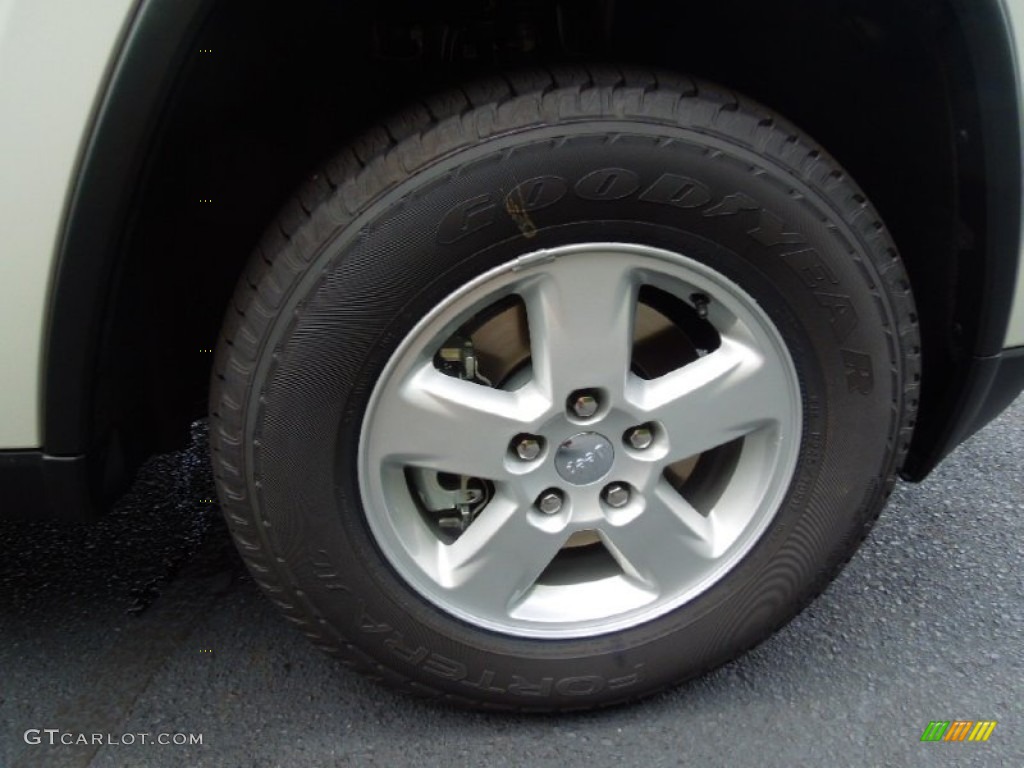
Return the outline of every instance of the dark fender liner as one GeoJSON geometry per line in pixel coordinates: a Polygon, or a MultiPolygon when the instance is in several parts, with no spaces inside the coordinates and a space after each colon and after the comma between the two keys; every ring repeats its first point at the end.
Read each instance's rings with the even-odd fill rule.
{"type": "Polygon", "coordinates": [[[956,373],[959,385],[947,400],[942,415],[923,414],[902,474],[905,479],[919,482],[954,448],[1004,409],[1024,387],[1019,375],[1019,351],[1002,352],[1013,302],[1021,250],[1022,180],[1021,116],[1020,93],[1010,21],[1003,0],[953,0],[952,5],[967,43],[977,104],[984,172],[985,227],[982,233],[986,258],[978,302],[978,329],[974,340],[968,340],[969,358],[956,373]]]}
{"type": "MultiPolygon", "coordinates": [[[[211,5],[211,0],[141,0],[135,9],[93,118],[92,130],[80,157],[77,181],[67,209],[50,298],[44,363],[43,452],[8,454],[1,467],[25,466],[27,482],[41,481],[43,493],[38,497],[55,517],[67,517],[73,508],[79,517],[97,512],[127,478],[117,442],[109,433],[108,425],[95,423],[97,380],[105,322],[124,235],[129,227],[138,186],[144,178],[148,152],[159,127],[190,44],[211,5]],[[49,481],[59,479],[57,485],[65,490],[56,495],[46,490],[49,481]],[[74,504],[75,488],[82,499],[74,504]]],[[[0,473],[0,487],[7,488],[0,473]]]]}
{"type": "Polygon", "coordinates": [[[974,358],[970,367],[967,381],[957,405],[957,410],[950,415],[938,440],[930,446],[931,450],[912,454],[905,465],[903,475],[907,480],[920,480],[957,446],[991,421],[1016,399],[1024,389],[1024,347],[1005,350],[996,356],[974,358]]]}

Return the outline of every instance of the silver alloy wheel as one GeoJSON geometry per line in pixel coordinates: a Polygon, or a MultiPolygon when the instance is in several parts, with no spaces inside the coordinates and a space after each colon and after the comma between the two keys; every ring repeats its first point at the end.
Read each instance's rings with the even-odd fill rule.
{"type": "Polygon", "coordinates": [[[363,422],[359,451],[359,479],[369,527],[382,552],[400,577],[430,603],[472,625],[514,636],[541,638],[586,637],[629,628],[666,614],[704,592],[738,563],[766,530],[785,496],[797,463],[802,418],[799,382],[790,354],[772,321],[746,292],[722,275],[683,255],[640,245],[596,243],[536,251],[480,276],[449,297],[413,329],[389,360],[374,389],[363,422]],[[523,301],[529,330],[530,362],[525,378],[503,389],[445,374],[434,364],[438,351],[456,331],[483,310],[515,295],[523,301]],[[706,318],[721,337],[717,349],[665,374],[646,380],[632,370],[632,346],[638,294],[645,284],[682,299],[707,296],[706,318]],[[490,497],[466,529],[452,541],[440,536],[424,517],[408,472],[424,470],[486,480],[490,497]],[[666,476],[666,467],[728,444],[738,448],[710,507],[699,510],[666,476]],[[568,558],[553,576],[551,565],[580,536],[589,536],[610,555],[611,569],[568,558]],[[523,434],[542,437],[544,448],[538,458],[524,461],[513,448],[523,434]],[[580,392],[595,393],[597,412],[583,418],[568,400],[580,392]],[[540,511],[536,500],[554,488],[563,498],[555,513],[540,511]],[[653,431],[653,440],[642,449],[626,437],[640,425],[653,431]],[[588,449],[566,462],[566,454],[582,441],[588,449]]]}

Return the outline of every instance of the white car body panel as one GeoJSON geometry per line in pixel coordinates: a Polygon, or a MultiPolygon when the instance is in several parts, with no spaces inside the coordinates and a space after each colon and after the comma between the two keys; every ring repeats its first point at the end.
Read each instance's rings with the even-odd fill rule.
{"type": "MultiPolygon", "coordinates": [[[[1018,73],[1018,86],[1019,90],[1018,103],[1024,110],[1024,0],[1004,0],[1004,5],[1010,19],[1013,34],[1015,63],[1018,73]]],[[[1004,347],[1013,347],[1024,346],[1024,251],[1019,260],[1014,302],[1011,311],[1004,347]]],[[[1021,122],[1022,137],[1024,137],[1024,118],[1021,122]]],[[[1024,184],[1024,169],[1022,169],[1022,184],[1024,184]]],[[[1024,221],[1022,221],[1022,232],[1024,232],[1024,221]]],[[[1024,233],[1021,242],[1024,247],[1024,233]]]]}
{"type": "Polygon", "coordinates": [[[0,448],[28,448],[41,446],[42,392],[46,312],[66,206],[74,183],[83,141],[87,139],[97,99],[101,97],[107,74],[135,0],[0,0],[0,249],[0,351],[0,448]]]}

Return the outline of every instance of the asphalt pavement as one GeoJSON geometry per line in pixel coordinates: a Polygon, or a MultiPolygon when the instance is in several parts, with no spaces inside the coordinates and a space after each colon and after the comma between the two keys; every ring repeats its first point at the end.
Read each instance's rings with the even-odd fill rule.
{"type": "Polygon", "coordinates": [[[205,427],[197,423],[189,450],[154,458],[110,516],[91,526],[0,525],[0,768],[161,766],[244,767],[400,766],[703,766],[1024,766],[1024,398],[956,452],[923,485],[900,485],[866,544],[834,584],[798,618],[762,646],[701,680],[641,702],[603,712],[565,716],[513,716],[465,712],[408,698],[372,683],[315,650],[260,594],[235,553],[219,516],[207,463],[205,427]],[[933,720],[993,720],[999,722],[986,743],[921,743],[922,731],[933,720]]]}

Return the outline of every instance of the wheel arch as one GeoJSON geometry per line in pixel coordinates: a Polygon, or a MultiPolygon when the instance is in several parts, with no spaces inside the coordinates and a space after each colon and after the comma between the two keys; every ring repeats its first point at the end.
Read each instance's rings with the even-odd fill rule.
{"type": "MultiPolygon", "coordinates": [[[[146,300],[156,296],[164,310],[177,306],[151,274],[167,266],[157,244],[162,230],[160,206],[172,193],[195,203],[212,188],[226,197],[238,191],[222,172],[204,179],[161,176],[178,155],[216,158],[235,130],[264,115],[277,91],[253,94],[245,109],[227,106],[210,142],[183,149],[181,145],[203,133],[182,129],[181,109],[215,108],[216,95],[203,91],[198,49],[235,24],[250,31],[274,16],[234,0],[143,0],[126,38],[82,155],[78,177],[68,208],[51,292],[43,380],[43,453],[58,457],[87,457],[92,495],[116,489],[142,457],[185,436],[189,419],[199,415],[210,361],[201,350],[214,346],[205,329],[217,325],[242,261],[233,255],[209,263],[212,275],[197,290],[202,300],[178,318],[150,314],[146,300]],[[121,329],[134,324],[139,333],[124,334],[121,329]]],[[[952,243],[936,259],[942,279],[930,278],[929,249],[913,241],[920,233],[896,203],[879,205],[895,232],[919,294],[923,325],[931,330],[925,351],[925,396],[905,473],[914,480],[925,476],[943,455],[985,420],[982,406],[992,389],[1010,309],[1020,241],[1021,146],[1018,72],[1009,17],[1003,0],[951,0],[932,8],[907,0],[895,16],[881,0],[852,0],[842,4],[843,18],[870,25],[910,29],[917,24],[936,41],[930,58],[950,60],[948,70],[934,64],[944,103],[933,106],[937,123],[929,142],[944,151],[942,175],[948,177],[952,243]]],[[[353,43],[365,69],[348,77],[352,104],[381,82],[395,85],[394,100],[380,99],[357,116],[332,102],[336,110],[320,129],[304,124],[267,141],[306,145],[288,162],[274,166],[251,212],[230,211],[223,222],[202,211],[180,218],[186,246],[212,234],[219,243],[234,235],[241,253],[254,244],[258,233],[251,221],[270,213],[331,140],[357,134],[400,99],[509,64],[450,61],[428,70],[414,87],[387,78],[405,77],[402,62],[376,59],[373,46],[353,43]]],[[[742,76],[726,61],[674,59],[668,54],[654,64],[684,68],[747,91],[786,114],[786,107],[772,102],[788,83],[742,76]]],[[[882,180],[895,174],[852,152],[836,152],[873,199],[897,200],[909,185],[882,180]]],[[[646,40],[640,7],[655,7],[682,29],[687,23],[686,12],[646,0],[622,22],[621,29],[636,32],[615,55],[643,59],[646,40]]],[[[357,31],[378,30],[366,9],[349,11],[323,0],[314,12],[355,40],[357,31]]],[[[789,114],[831,149],[853,143],[851,138],[835,140],[829,119],[789,114]]],[[[198,260],[167,270],[167,291],[187,289],[203,271],[198,260]]],[[[539,64],[581,56],[601,58],[602,51],[575,52],[564,41],[535,55],[539,64]]],[[[225,44],[236,59],[248,57],[240,72],[258,68],[265,50],[225,44]]],[[[803,0],[781,0],[773,5],[795,20],[814,5],[803,0]]],[[[413,24],[406,2],[386,4],[396,29],[413,24]]],[[[889,125],[868,136],[866,146],[884,145],[898,129],[889,125]]],[[[282,25],[279,36],[313,34],[292,18],[282,25]]],[[[316,89],[299,85],[300,108],[313,110],[316,89]]],[[[728,39],[708,26],[709,46],[728,39]]],[[[258,149],[274,162],[266,140],[258,149]]],[[[251,38],[266,43],[267,28],[251,38]]],[[[837,100],[830,108],[854,110],[837,100]]],[[[881,78],[869,85],[884,90],[881,78]]]]}

